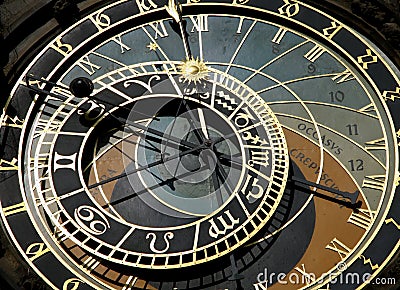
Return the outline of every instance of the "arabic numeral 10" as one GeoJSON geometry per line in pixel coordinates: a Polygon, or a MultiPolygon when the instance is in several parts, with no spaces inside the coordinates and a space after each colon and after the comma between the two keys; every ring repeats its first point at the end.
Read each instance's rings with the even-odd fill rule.
{"type": "Polygon", "coordinates": [[[335,92],[331,92],[329,93],[331,102],[334,103],[338,103],[336,102],[340,103],[343,102],[345,98],[345,94],[341,91],[337,91],[335,92]]]}

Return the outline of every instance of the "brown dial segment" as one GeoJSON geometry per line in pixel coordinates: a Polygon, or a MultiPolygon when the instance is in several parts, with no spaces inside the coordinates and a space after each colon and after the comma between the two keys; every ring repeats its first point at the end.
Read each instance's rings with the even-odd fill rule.
{"type": "MultiPolygon", "coordinates": [[[[337,251],[347,251],[340,243],[351,249],[356,245],[365,233],[364,229],[353,224],[348,221],[353,212],[352,210],[322,198],[314,197],[313,199],[315,207],[316,216],[313,236],[306,251],[301,259],[283,281],[289,282],[286,284],[275,283],[270,289],[293,289],[293,284],[289,281],[290,274],[293,277],[299,277],[301,282],[302,272],[313,273],[317,279],[323,274],[327,272],[341,262],[341,254],[344,258],[344,254],[337,251]],[[334,250],[336,245],[337,252],[334,250]]],[[[320,159],[320,148],[316,146],[302,137],[288,130],[285,130],[291,159],[300,169],[307,180],[317,182],[318,168],[321,164],[320,159]]],[[[354,182],[344,169],[328,153],[324,152],[324,167],[320,184],[343,191],[354,192],[358,189],[354,182]]],[[[367,209],[365,200],[360,194],[358,200],[362,200],[362,205],[361,209],[367,209]]],[[[295,287],[305,286],[307,283],[299,283],[295,287]]],[[[330,193],[320,191],[321,193],[334,196],[330,193]]]]}
{"type": "MultiPolygon", "coordinates": [[[[127,165],[135,156],[129,156],[134,154],[138,140],[138,136],[130,136],[127,138],[119,141],[112,145],[111,141],[110,141],[106,150],[101,156],[95,158],[92,165],[91,165],[89,177],[87,183],[89,185],[98,183],[100,181],[106,180],[122,173],[126,167],[126,163],[127,165]]],[[[118,180],[116,180],[104,184],[98,187],[91,189],[90,192],[99,205],[103,207],[108,211],[111,209],[107,206],[111,199],[114,188],[118,180]],[[103,194],[99,191],[101,190],[103,194]]]]}

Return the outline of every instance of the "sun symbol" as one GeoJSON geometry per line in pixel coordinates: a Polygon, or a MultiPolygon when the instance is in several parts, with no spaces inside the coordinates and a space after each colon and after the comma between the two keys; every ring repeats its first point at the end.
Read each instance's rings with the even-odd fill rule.
{"type": "Polygon", "coordinates": [[[184,82],[188,81],[189,83],[193,82],[196,83],[201,81],[205,79],[207,79],[209,70],[208,69],[205,63],[197,58],[195,60],[192,56],[191,58],[187,58],[182,64],[178,66],[179,71],[181,74],[184,81],[184,82]]]}

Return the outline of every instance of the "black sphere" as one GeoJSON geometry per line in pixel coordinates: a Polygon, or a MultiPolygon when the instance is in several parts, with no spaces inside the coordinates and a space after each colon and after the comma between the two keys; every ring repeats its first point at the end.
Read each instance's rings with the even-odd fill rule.
{"type": "Polygon", "coordinates": [[[69,88],[72,93],[75,97],[83,98],[86,97],[90,97],[90,94],[93,92],[94,86],[91,80],[87,78],[83,77],[79,77],[71,81],[69,88]]]}

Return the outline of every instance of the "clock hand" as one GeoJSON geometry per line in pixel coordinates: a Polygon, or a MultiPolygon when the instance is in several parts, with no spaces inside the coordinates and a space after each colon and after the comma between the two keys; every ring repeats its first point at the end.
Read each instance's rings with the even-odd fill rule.
{"type": "MultiPolygon", "coordinates": [[[[220,177],[221,180],[223,185],[225,186],[227,191],[229,192],[233,192],[233,190],[234,186],[231,183],[228,178],[228,175],[223,167],[219,158],[216,158],[216,162],[213,174],[215,174],[216,178],[220,177]]],[[[213,145],[212,149],[213,147],[214,154],[218,155],[218,152],[213,145]]],[[[222,205],[222,204],[223,203],[219,204],[222,205]]],[[[219,181],[218,184],[219,186],[219,181]]]]}
{"type": "MultiPolygon", "coordinates": [[[[357,202],[358,194],[359,196],[359,191],[353,192],[355,193],[344,192],[328,187],[315,183],[310,182],[306,180],[300,179],[296,177],[292,176],[292,181],[295,185],[304,189],[310,190],[309,187],[310,186],[326,191],[330,192],[342,197],[350,200],[351,202],[341,200],[313,191],[311,193],[319,197],[332,201],[350,208],[356,211],[357,209],[361,207],[362,201],[357,202]]],[[[217,144],[221,142],[234,136],[236,133],[232,133],[225,136],[217,138],[218,139],[213,140],[213,144],[217,144]]]]}
{"type": "MultiPolygon", "coordinates": [[[[145,139],[149,139],[157,142],[157,141],[161,144],[163,139],[168,146],[176,147],[182,145],[183,145],[189,148],[194,148],[198,145],[192,143],[185,140],[180,139],[160,131],[145,126],[134,122],[128,119],[122,118],[111,113],[109,113],[110,116],[121,124],[125,126],[127,124],[142,130],[149,133],[163,138],[161,139],[155,138],[139,132],[132,130],[128,127],[129,131],[134,134],[141,136],[145,139]],[[171,143],[171,141],[177,143],[175,144],[171,143]]],[[[80,97],[89,96],[93,90],[93,86],[91,81],[86,78],[77,78],[72,81],[70,86],[72,91],[76,96],[80,97]]],[[[95,102],[100,101],[94,97],[91,97],[92,101],[94,99],[95,102]]],[[[188,109],[190,113],[190,111],[186,102],[184,104],[188,109]]],[[[198,138],[202,138],[199,135],[198,138]]]]}
{"type": "Polygon", "coordinates": [[[239,270],[236,263],[236,260],[233,253],[231,253],[229,258],[230,258],[231,267],[232,275],[228,277],[228,280],[231,281],[237,281],[243,279],[244,277],[243,275],[239,274],[239,270]]]}
{"type": "MultiPolygon", "coordinates": [[[[194,173],[191,172],[186,172],[180,175],[170,178],[159,183],[144,189],[138,192],[135,192],[131,194],[114,201],[102,206],[103,208],[107,208],[128,200],[145,192],[149,189],[151,190],[156,188],[160,186],[167,185],[173,190],[175,190],[174,185],[173,187],[173,182],[190,175],[194,173]]],[[[169,161],[173,158],[178,156],[175,155],[164,159],[157,162],[152,163],[137,169],[131,171],[126,174],[121,174],[120,177],[124,177],[128,175],[140,171],[138,170],[143,170],[158,164],[169,161]]],[[[215,170],[213,173],[213,182],[215,187],[215,183],[219,186],[219,181],[215,170]]],[[[198,169],[201,171],[205,170],[210,168],[210,164],[207,164],[213,162],[208,162],[203,166],[198,169]]],[[[219,206],[223,204],[222,196],[219,194],[217,198],[219,206]]],[[[225,171],[220,173],[223,177],[223,181],[227,182],[227,177],[225,171]]],[[[100,182],[95,184],[87,187],[90,189],[104,182],[100,182]]],[[[110,182],[118,178],[120,176],[115,176],[114,178],[110,178],[110,182]]],[[[188,154],[193,150],[189,150],[181,153],[188,154]]],[[[153,174],[152,175],[156,178],[160,180],[161,179],[153,174]]],[[[204,147],[198,146],[202,149],[207,148],[205,145],[204,147]]],[[[104,181],[109,182],[108,179],[104,181]]],[[[230,190],[228,186],[228,190],[230,190]]],[[[218,187],[214,188],[217,189],[218,187]]]]}
{"type": "MultiPolygon", "coordinates": [[[[130,131],[131,134],[134,135],[142,137],[146,144],[142,144],[138,142],[117,136],[113,136],[113,138],[119,139],[121,141],[128,142],[126,143],[132,144],[135,146],[139,146],[153,151],[161,154],[161,150],[149,141],[157,143],[159,143],[163,141],[159,138],[152,136],[147,136],[143,133],[136,131],[130,131]]],[[[178,145],[172,144],[168,144],[172,147],[178,147],[178,145]]],[[[110,142],[108,143],[112,146],[111,147],[116,145],[110,142]]],[[[128,157],[126,153],[121,151],[121,153],[122,153],[128,157]]]]}
{"type": "Polygon", "coordinates": [[[200,123],[201,127],[203,133],[205,138],[208,140],[210,139],[208,132],[207,126],[205,121],[204,114],[202,109],[199,108],[197,109],[200,123]]]}
{"type": "MultiPolygon", "coordinates": [[[[156,141],[158,140],[152,140],[154,139],[152,138],[157,139],[157,138],[149,136],[144,140],[148,144],[143,144],[129,140],[125,139],[127,138],[122,138],[118,136],[112,136],[115,138],[121,140],[130,144],[134,144],[134,146],[139,146],[144,148],[150,150],[154,151],[158,153],[162,152],[155,146],[148,141],[158,142],[156,141]],[[145,140],[147,139],[151,139],[149,140],[145,140]]],[[[87,172],[88,170],[92,168],[93,164],[102,156],[100,155],[101,156],[97,156],[87,164],[86,165],[83,171],[83,172],[87,172]]],[[[114,146],[116,145],[108,141],[109,146],[108,148],[114,147],[115,148],[125,156],[130,159],[133,159],[129,155],[122,150],[114,146]]],[[[132,132],[134,131],[130,132],[134,135],[138,133],[139,132],[132,132]]]]}
{"type": "Polygon", "coordinates": [[[115,108],[122,109],[129,112],[130,113],[134,112],[136,114],[142,115],[145,117],[151,118],[158,121],[160,120],[154,116],[149,115],[139,111],[129,108],[112,103],[105,100],[102,100],[96,97],[91,95],[94,89],[94,87],[93,82],[89,79],[85,77],[79,77],[74,79],[73,79],[70,84],[69,89],[75,97],[85,99],[83,98],[88,98],[95,102],[96,104],[100,103],[109,105],[114,107],[115,108]]]}
{"type": "MultiPolygon", "coordinates": [[[[204,138],[200,136],[192,122],[193,122],[193,114],[189,106],[186,102],[185,100],[185,96],[181,91],[179,87],[174,79],[171,74],[167,73],[170,80],[176,91],[181,97],[178,108],[177,109],[174,118],[171,125],[169,129],[169,136],[172,131],[178,118],[179,114],[183,105],[186,109],[186,112],[190,115],[190,119],[188,119],[188,122],[192,130],[196,136],[199,142],[199,143],[203,143],[204,138]]],[[[182,144],[188,142],[187,139],[188,135],[187,134],[185,139],[181,139],[182,144]]],[[[169,140],[168,136],[166,136],[166,139],[169,140]]],[[[197,143],[192,145],[197,146],[197,143]]]]}
{"type": "MultiPolygon", "coordinates": [[[[164,143],[169,144],[172,142],[170,141],[175,142],[178,146],[182,145],[188,148],[193,148],[198,147],[198,145],[193,143],[192,142],[181,139],[149,127],[136,123],[124,118],[118,117],[112,114],[110,114],[110,116],[123,125],[129,125],[138,129],[142,130],[146,132],[162,138],[163,139],[157,139],[161,142],[159,143],[166,142],[164,143]]],[[[141,133],[144,138],[147,138],[151,136],[149,136],[144,133],[141,133]]],[[[135,132],[136,134],[136,131],[132,131],[135,132]]],[[[139,131],[138,134],[140,134],[139,131]]]]}
{"type": "MultiPolygon", "coordinates": [[[[163,181],[159,183],[143,189],[137,192],[134,192],[128,195],[118,199],[110,202],[102,206],[105,209],[111,206],[114,206],[118,204],[126,201],[132,198],[148,191],[148,190],[152,190],[158,187],[165,185],[170,186],[172,190],[171,183],[173,187],[173,182],[186,177],[192,174],[191,172],[186,172],[182,174],[181,175],[164,180],[163,181]]],[[[199,168],[199,170],[202,170],[207,169],[207,165],[199,168]]]]}
{"type": "Polygon", "coordinates": [[[25,77],[26,87],[31,90],[39,94],[49,95],[49,96],[53,97],[62,101],[66,101],[70,98],[69,97],[57,94],[50,92],[51,89],[55,87],[62,89],[67,89],[63,87],[62,87],[55,83],[42,79],[36,77],[32,75],[26,75],[25,77]],[[31,84],[34,83],[38,84],[42,83],[46,84],[46,87],[50,87],[50,90],[44,89],[37,87],[35,87],[31,84]]]}
{"type": "Polygon", "coordinates": [[[194,117],[193,111],[188,104],[185,99],[185,95],[183,95],[182,99],[182,103],[185,107],[190,117],[189,122],[189,124],[193,132],[196,136],[198,140],[198,141],[202,143],[206,141],[207,139],[204,135],[202,131],[197,130],[197,127],[193,125],[194,120],[196,120],[195,115],[194,117]]]}
{"type": "Polygon", "coordinates": [[[218,189],[219,189],[220,185],[220,183],[216,172],[216,168],[215,167],[211,175],[212,180],[214,189],[216,193],[217,201],[217,202],[220,207],[223,203],[223,201],[221,193],[218,189]]]}
{"type": "Polygon", "coordinates": [[[166,10],[179,26],[179,28],[185,51],[186,59],[192,59],[192,55],[190,49],[190,48],[187,36],[189,36],[183,26],[182,13],[182,6],[179,2],[177,3],[173,0],[169,0],[168,5],[169,6],[164,6],[166,10]]]}
{"type": "Polygon", "coordinates": [[[155,166],[172,160],[183,156],[200,150],[206,148],[206,146],[202,144],[194,148],[169,156],[165,158],[148,164],[132,170],[130,170],[119,175],[115,176],[109,178],[93,184],[87,186],[88,189],[92,189],[97,187],[108,183],[125,177],[127,176],[138,172],[155,166]]]}
{"type": "Polygon", "coordinates": [[[340,191],[333,188],[328,187],[315,183],[293,176],[287,181],[293,183],[297,187],[307,190],[309,194],[310,193],[318,197],[331,201],[352,209],[356,211],[361,207],[362,203],[361,201],[357,201],[358,196],[360,192],[356,191],[353,193],[340,191]],[[310,189],[309,187],[314,187],[321,190],[329,192],[350,200],[350,202],[333,197],[320,193],[310,189]]]}
{"type": "Polygon", "coordinates": [[[212,171],[211,176],[211,178],[216,196],[218,206],[221,206],[223,203],[223,199],[221,191],[219,190],[220,186],[220,180],[218,176],[217,159],[217,158],[214,152],[210,150],[206,151],[202,151],[207,153],[203,155],[203,159],[207,165],[207,168],[212,171]]]}
{"type": "MultiPolygon", "coordinates": [[[[215,153],[220,160],[225,162],[229,162],[231,163],[227,165],[232,167],[236,165],[237,168],[241,168],[243,165],[243,160],[239,158],[232,155],[230,155],[218,152],[215,152],[215,153]]],[[[225,163],[224,165],[226,165],[225,163]]]]}
{"type": "Polygon", "coordinates": [[[50,91],[54,88],[61,90],[69,90],[75,97],[83,99],[86,98],[92,99],[94,101],[100,102],[104,104],[110,105],[129,112],[133,112],[144,116],[153,118],[155,120],[159,121],[159,119],[153,116],[148,115],[142,112],[137,111],[124,107],[119,106],[107,101],[98,99],[94,96],[90,96],[93,90],[93,84],[91,80],[87,78],[83,77],[78,77],[72,81],[69,88],[60,85],[43,79],[38,78],[32,75],[26,75],[25,77],[26,87],[31,90],[39,94],[47,95],[62,101],[71,101],[71,98],[63,95],[52,92],[50,91]],[[34,87],[31,83],[44,83],[50,89],[43,89],[38,87],[34,87]]]}
{"type": "Polygon", "coordinates": [[[236,132],[233,132],[229,134],[224,136],[219,137],[213,140],[214,144],[217,144],[224,141],[229,139],[235,136],[236,134],[236,132]]]}
{"type": "Polygon", "coordinates": [[[351,200],[352,203],[355,203],[357,200],[359,193],[359,191],[355,191],[354,193],[340,191],[336,189],[330,187],[324,186],[320,184],[314,183],[303,179],[293,176],[292,175],[291,180],[297,183],[300,183],[309,186],[315,187],[319,189],[333,193],[343,197],[351,200]]]}
{"type": "MultiPolygon", "coordinates": [[[[134,110],[121,107],[103,100],[98,99],[94,96],[90,96],[93,90],[93,84],[91,80],[84,77],[80,77],[73,80],[70,85],[70,89],[74,96],[81,98],[87,97],[97,103],[98,102],[111,105],[115,107],[122,108],[126,109],[132,112],[143,115],[146,117],[150,117],[155,120],[160,120],[157,118],[134,110]]],[[[186,141],[185,141],[157,130],[134,122],[128,119],[123,118],[115,115],[111,113],[108,113],[111,117],[123,125],[127,124],[136,128],[152,134],[167,140],[165,141],[172,141],[180,145],[183,145],[189,148],[193,148],[199,145],[186,141]]],[[[132,133],[137,133],[133,131],[132,133]]]]}
{"type": "MultiPolygon", "coordinates": [[[[127,124],[142,130],[147,131],[147,132],[163,138],[164,139],[152,139],[155,140],[159,140],[159,143],[164,142],[170,147],[174,147],[182,145],[189,149],[193,149],[200,146],[196,144],[186,140],[177,138],[173,136],[146,126],[132,122],[128,120],[122,119],[118,117],[111,114],[110,115],[123,125],[127,124]],[[177,143],[175,144],[171,143],[170,141],[177,143]]],[[[221,154],[220,153],[219,157],[224,160],[234,162],[240,165],[243,163],[237,158],[225,154],[221,154]]],[[[152,137],[145,134],[135,131],[131,131],[133,134],[142,135],[144,139],[147,138],[152,137]]],[[[203,145],[207,146],[206,141],[203,145]]],[[[216,154],[219,154],[217,151],[216,154]]],[[[213,143],[215,142],[210,141],[213,143]]]]}

